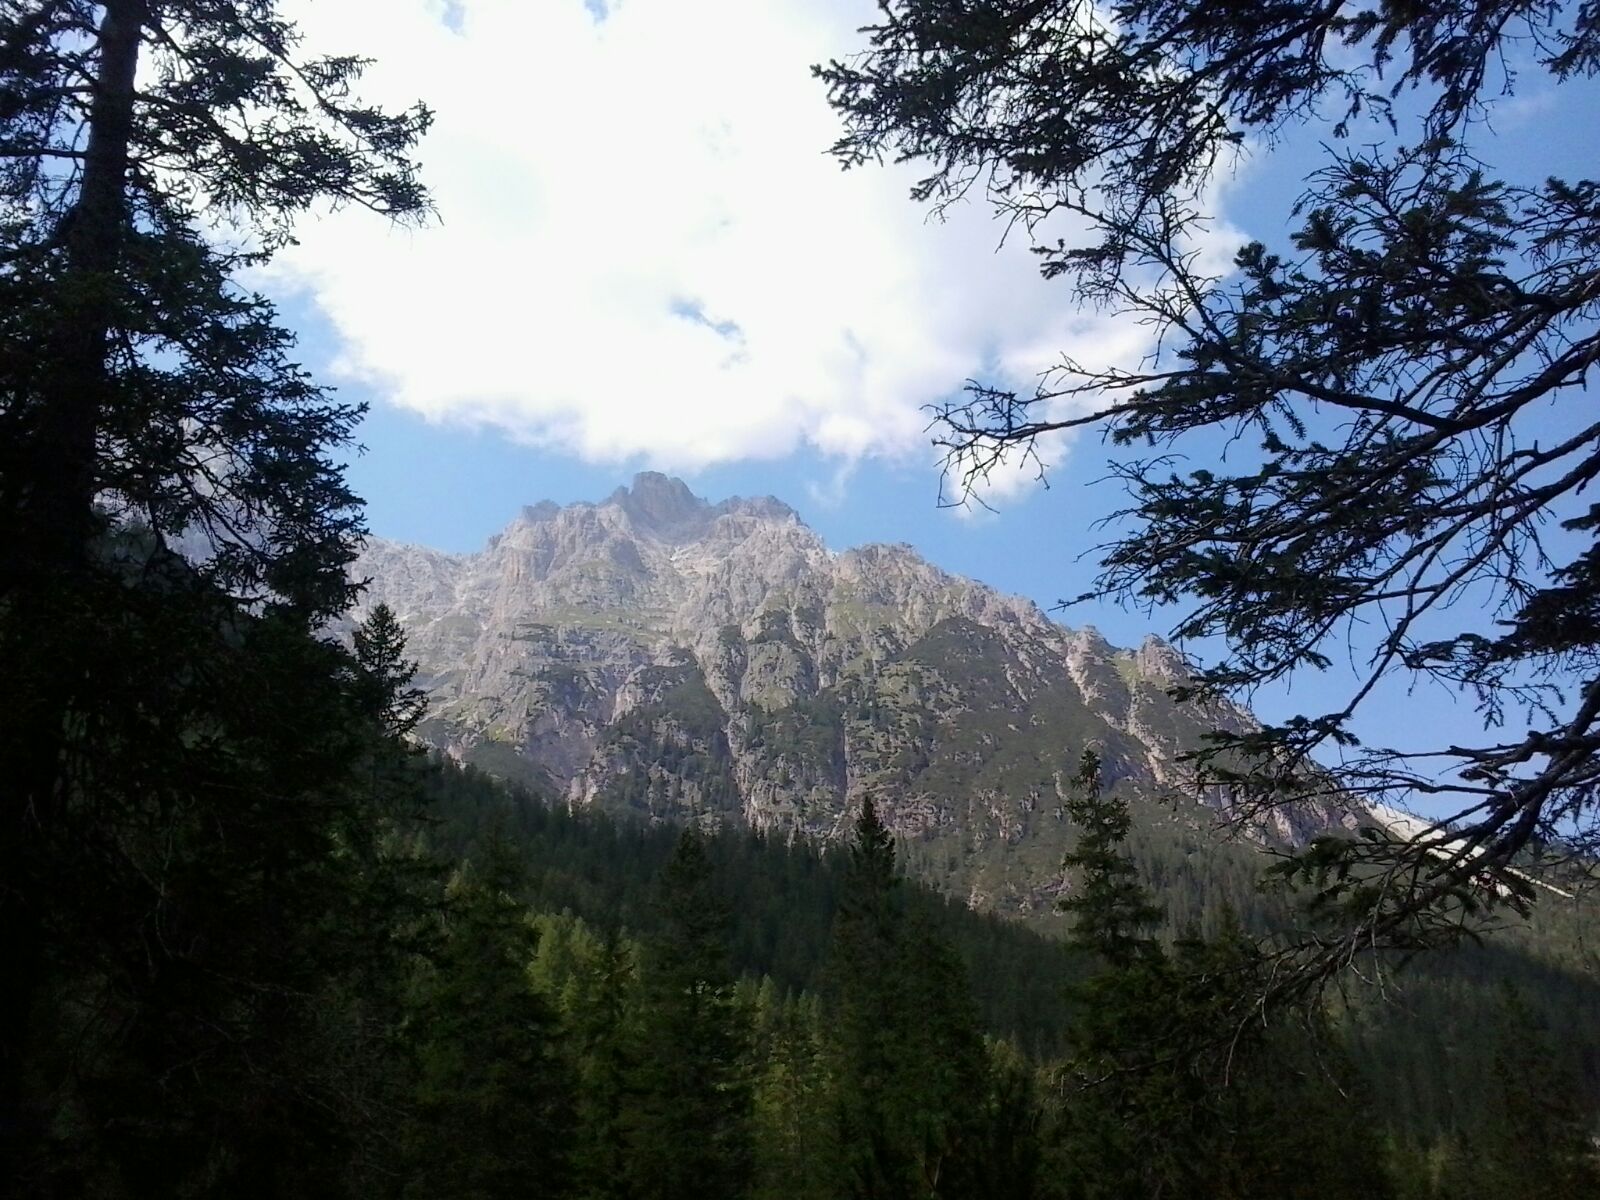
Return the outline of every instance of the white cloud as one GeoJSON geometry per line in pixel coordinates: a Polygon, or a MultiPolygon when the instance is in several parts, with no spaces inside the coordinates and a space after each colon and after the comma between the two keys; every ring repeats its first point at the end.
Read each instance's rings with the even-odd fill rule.
{"type": "Polygon", "coordinates": [[[689,470],[722,461],[781,456],[805,444],[841,459],[928,455],[924,404],[957,389],[968,376],[1004,377],[1024,389],[1063,352],[1085,359],[1139,354],[1145,335],[1127,319],[1072,312],[1064,285],[1044,283],[1020,240],[995,254],[1001,228],[979,202],[936,224],[905,195],[914,170],[871,168],[843,173],[824,151],[839,129],[808,64],[857,49],[871,4],[796,0],[609,0],[603,22],[580,0],[451,0],[410,0],[298,1],[289,5],[315,49],[352,50],[377,59],[363,92],[392,105],[422,97],[438,114],[421,154],[442,223],[420,231],[399,231],[360,211],[305,223],[300,244],[272,267],[272,287],[306,290],[342,339],[342,371],[373,384],[381,397],[434,418],[490,423],[532,443],[607,462],[640,455],[658,467],[689,470]]]}

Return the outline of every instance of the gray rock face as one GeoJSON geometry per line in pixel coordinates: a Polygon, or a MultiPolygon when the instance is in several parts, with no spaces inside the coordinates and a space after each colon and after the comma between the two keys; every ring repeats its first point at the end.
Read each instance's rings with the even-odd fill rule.
{"type": "MultiPolygon", "coordinates": [[[[835,554],[785,505],[771,497],[706,503],[677,480],[647,472],[600,504],[529,506],[480,552],[458,556],[373,538],[353,571],[371,582],[359,609],[386,602],[404,624],[431,703],[423,735],[446,752],[582,805],[600,805],[659,817],[742,820],[771,831],[839,837],[869,795],[941,883],[975,904],[1028,911],[1047,904],[1060,882],[1061,788],[1086,744],[1099,747],[1108,777],[1149,795],[1179,795],[1183,818],[1197,824],[1227,819],[1229,797],[1197,794],[1177,756],[1209,728],[1249,726],[1250,714],[1232,705],[1178,706],[1166,690],[1188,677],[1180,654],[1155,638],[1132,652],[1111,647],[1094,629],[1068,630],[1026,601],[941,571],[905,545],[868,546],[835,554]]],[[[1248,833],[1260,840],[1294,841],[1351,817],[1331,809],[1298,811],[1248,833]]]]}

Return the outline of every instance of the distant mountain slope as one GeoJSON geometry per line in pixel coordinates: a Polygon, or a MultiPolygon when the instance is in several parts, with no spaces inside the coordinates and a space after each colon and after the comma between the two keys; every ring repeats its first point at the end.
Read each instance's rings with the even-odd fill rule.
{"type": "MultiPolygon", "coordinates": [[[[660,818],[737,819],[766,830],[838,838],[869,795],[926,873],[974,906],[1021,913],[1045,913],[1062,886],[1059,863],[1070,833],[1061,811],[1061,788],[1086,744],[1100,748],[1108,778],[1146,797],[1185,796],[1168,818],[1192,830],[1212,827],[1227,811],[1227,795],[1195,796],[1176,757],[1212,727],[1246,727],[1253,719],[1239,707],[1177,705],[1166,691],[1185,677],[1180,656],[1154,637],[1134,651],[1113,648],[1092,629],[1063,628],[1031,603],[939,570],[906,545],[869,546],[834,554],[785,504],[771,498],[706,503],[677,480],[647,472],[600,504],[530,506],[480,552],[458,556],[374,538],[354,570],[371,582],[362,604],[388,603],[405,625],[432,702],[423,735],[453,756],[580,804],[660,818]]],[[[1330,807],[1301,807],[1249,831],[1258,842],[1293,843],[1355,817],[1330,807]]]]}

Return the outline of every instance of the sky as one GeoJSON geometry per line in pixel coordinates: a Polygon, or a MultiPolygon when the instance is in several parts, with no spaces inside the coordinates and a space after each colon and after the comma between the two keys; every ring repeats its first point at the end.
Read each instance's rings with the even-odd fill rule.
{"type": "MultiPolygon", "coordinates": [[[[1048,447],[1048,488],[1029,471],[1004,472],[984,495],[989,508],[945,508],[925,410],[976,377],[1025,390],[1066,351],[1087,365],[1136,362],[1148,332],[1131,318],[1074,308],[1063,284],[1043,281],[1024,241],[1005,232],[980,201],[937,221],[907,197],[913,167],[841,170],[825,151],[839,128],[809,65],[856,51],[876,8],[867,0],[290,0],[311,50],[355,50],[373,59],[362,95],[398,107],[423,98],[437,118],[419,153],[438,214],[420,228],[397,228],[358,210],[302,221],[298,242],[252,282],[277,300],[311,371],[371,407],[350,472],[375,534],[456,551],[475,550],[528,502],[599,500],[644,468],[677,474],[703,497],[776,494],[837,549],[874,541],[909,542],[938,565],[1049,606],[1090,586],[1099,519],[1115,510],[1121,494],[1101,481],[1104,455],[1093,433],[1048,447]]],[[[1593,170],[1600,116],[1593,85],[1552,86],[1536,75],[1495,108],[1478,153],[1517,175],[1593,170]]],[[[1223,257],[1251,237],[1282,244],[1302,177],[1319,162],[1326,131],[1310,128],[1270,153],[1260,147],[1217,182],[1205,253],[1223,257]]],[[[1101,606],[1058,614],[1127,646],[1169,627],[1173,617],[1101,606]]],[[[1460,720],[1437,695],[1423,703],[1398,691],[1374,704],[1371,725],[1460,720]]],[[[1313,702],[1343,680],[1303,680],[1255,699],[1269,718],[1313,702]]]]}

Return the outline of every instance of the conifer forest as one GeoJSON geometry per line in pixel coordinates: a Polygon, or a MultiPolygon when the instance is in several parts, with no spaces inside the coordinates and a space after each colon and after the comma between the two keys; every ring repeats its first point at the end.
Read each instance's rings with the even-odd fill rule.
{"type": "MultiPolygon", "coordinates": [[[[935,565],[909,545],[830,546],[777,498],[707,500],[653,470],[603,501],[529,505],[478,553],[446,553],[379,535],[350,477],[367,407],[313,373],[272,271],[316,222],[360,218],[403,255],[452,219],[430,171],[429,65],[402,64],[413,101],[367,99],[382,64],[358,40],[329,52],[305,32],[301,0],[0,0],[0,1195],[20,1200],[316,1197],[385,1200],[1577,1200],[1600,1197],[1600,429],[1600,179],[1501,175],[1478,152],[1503,97],[1583,94],[1600,76],[1600,7],[1591,1],[879,0],[801,74],[831,119],[831,145],[771,129],[772,154],[821,157],[845,180],[911,170],[911,226],[975,209],[1027,249],[1062,305],[1123,319],[1154,348],[1117,363],[1067,344],[1023,387],[995,360],[925,396],[946,499],[985,509],[1000,478],[1088,471],[1120,507],[1099,525],[1081,600],[1154,615],[1138,650],[935,565]],[[1289,144],[1321,149],[1261,241],[1232,236],[1213,214],[1227,164],[1289,144]],[[1369,714],[1400,692],[1413,712],[1448,694],[1471,719],[1454,727],[1369,714]]],[[[673,319],[726,342],[744,332],[690,296],[673,319]]],[[[583,124],[579,103],[496,114],[504,122],[583,124]]],[[[1066,531],[1039,524],[1028,553],[1067,562],[1066,531]]],[[[467,0],[427,8],[455,34],[474,19],[467,0]]],[[[635,1],[569,5],[597,28],[635,1]]],[[[639,167],[638,193],[697,184],[639,167]]],[[[1589,157],[1594,130],[1549,130],[1589,157]]]]}

